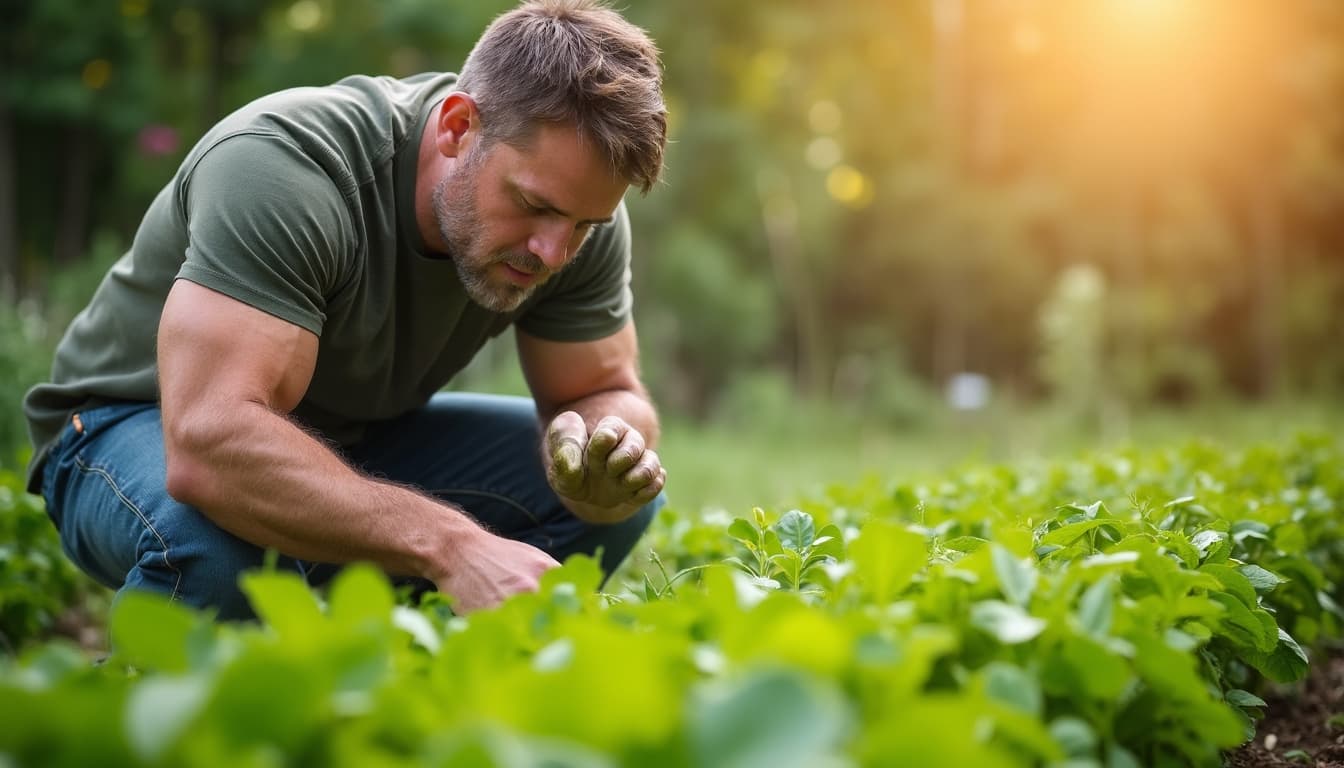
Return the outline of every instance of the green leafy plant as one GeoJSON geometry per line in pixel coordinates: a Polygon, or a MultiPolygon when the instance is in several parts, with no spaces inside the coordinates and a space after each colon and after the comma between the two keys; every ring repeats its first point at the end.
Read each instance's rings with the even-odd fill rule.
{"type": "Polygon", "coordinates": [[[812,515],[798,510],[789,510],[773,524],[767,524],[765,512],[759,507],[753,509],[753,520],[735,519],[727,531],[745,550],[745,556],[729,556],[724,561],[752,577],[758,585],[804,591],[805,585],[814,584],[821,564],[841,558],[844,550],[842,533],[835,525],[828,525],[818,530],[812,515]]]}
{"type": "Polygon", "coordinates": [[[32,646],[15,657],[0,657],[0,765],[188,766],[229,764],[686,766],[862,764],[1017,766],[1220,766],[1222,752],[1248,740],[1266,709],[1264,683],[1301,678],[1312,646],[1339,639],[1338,585],[1344,573],[1344,458],[1336,440],[1310,437],[1282,446],[1233,452],[1200,445],[1086,458],[1028,468],[974,468],[932,484],[855,488],[772,519],[760,508],[744,520],[671,520],[653,531],[650,574],[638,585],[604,596],[598,564],[581,556],[546,574],[538,592],[515,596],[494,610],[454,617],[436,600],[401,606],[385,577],[369,566],[346,568],[321,600],[294,574],[257,573],[242,584],[262,620],[256,624],[214,624],[208,617],[152,596],[128,595],[109,617],[114,654],[100,665],[60,641],[32,646]]]}

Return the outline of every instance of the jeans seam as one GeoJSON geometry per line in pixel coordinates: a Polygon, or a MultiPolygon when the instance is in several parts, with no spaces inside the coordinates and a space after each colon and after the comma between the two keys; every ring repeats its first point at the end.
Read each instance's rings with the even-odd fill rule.
{"type": "Polygon", "coordinates": [[[138,506],[124,494],[111,474],[105,469],[88,464],[79,456],[75,456],[74,460],[83,472],[90,472],[101,476],[124,505],[134,513],[161,544],[163,548],[162,554],[164,565],[170,569],[175,575],[175,583],[170,598],[174,601],[179,600],[182,577],[182,573],[171,561],[168,555],[168,546],[164,538],[138,506]]]}

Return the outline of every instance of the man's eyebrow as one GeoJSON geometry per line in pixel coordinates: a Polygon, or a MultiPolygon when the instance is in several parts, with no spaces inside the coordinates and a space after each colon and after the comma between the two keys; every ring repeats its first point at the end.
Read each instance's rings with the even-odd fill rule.
{"type": "MultiPolygon", "coordinates": [[[[516,191],[526,198],[528,203],[533,206],[566,218],[575,218],[571,215],[548,201],[545,196],[533,190],[528,189],[513,181],[512,185],[516,191]]],[[[608,216],[600,219],[583,220],[579,223],[585,224],[600,225],[612,222],[615,216],[608,216]]]]}

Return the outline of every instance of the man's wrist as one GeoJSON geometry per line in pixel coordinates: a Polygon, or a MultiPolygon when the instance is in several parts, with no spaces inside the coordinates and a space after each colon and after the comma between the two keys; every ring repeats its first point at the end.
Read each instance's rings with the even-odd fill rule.
{"type": "Polygon", "coordinates": [[[416,576],[438,582],[454,570],[479,547],[478,542],[484,537],[492,535],[473,521],[464,511],[448,505],[430,502],[434,508],[430,511],[434,522],[423,529],[422,533],[413,540],[410,547],[415,565],[416,576]]]}
{"type": "Polygon", "coordinates": [[[642,506],[632,502],[613,506],[601,506],[568,498],[562,495],[557,494],[562,504],[579,519],[589,523],[602,524],[613,524],[622,522],[634,515],[642,506]]]}

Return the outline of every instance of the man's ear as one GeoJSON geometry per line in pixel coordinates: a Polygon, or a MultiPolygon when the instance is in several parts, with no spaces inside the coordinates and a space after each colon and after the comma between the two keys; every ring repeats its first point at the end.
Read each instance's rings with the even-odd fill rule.
{"type": "Polygon", "coordinates": [[[438,109],[437,118],[436,147],[444,157],[459,157],[479,131],[479,112],[474,98],[465,92],[453,92],[448,95],[438,109]]]}

